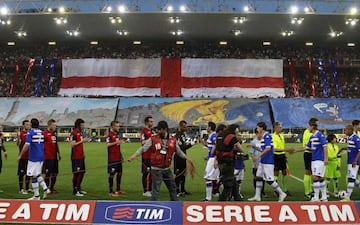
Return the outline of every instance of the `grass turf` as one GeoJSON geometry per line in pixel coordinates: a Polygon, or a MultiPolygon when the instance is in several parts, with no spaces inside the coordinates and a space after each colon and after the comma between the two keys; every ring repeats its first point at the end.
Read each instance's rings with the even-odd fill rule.
{"type": "MultiPolygon", "coordinates": [[[[89,193],[83,197],[74,197],[72,194],[72,177],[70,157],[71,148],[69,143],[63,142],[59,144],[62,157],[59,167],[59,172],[55,188],[59,193],[49,196],[49,200],[110,200],[133,201],[148,201],[149,197],[142,197],[141,171],[140,167],[141,161],[140,157],[136,160],[130,163],[126,161],[123,164],[123,172],[121,189],[126,191],[126,194],[115,197],[108,196],[107,152],[106,143],[85,143],[85,151],[86,173],[81,187],[89,193]]],[[[4,191],[0,194],[0,198],[11,199],[25,199],[31,197],[30,193],[27,195],[19,194],[17,171],[17,161],[18,149],[14,142],[5,143],[8,153],[8,160],[3,160],[3,165],[2,172],[0,176],[0,189],[4,191]]],[[[207,151],[200,143],[188,150],[188,156],[193,159],[196,169],[196,175],[193,180],[189,175],[186,179],[186,189],[192,194],[179,198],[180,201],[202,201],[205,197],[205,183],[203,177],[206,162],[203,158],[207,155],[207,151]]],[[[304,197],[302,180],[304,171],[303,160],[303,153],[299,153],[288,156],[288,162],[291,171],[291,175],[300,179],[288,178],[288,189],[292,195],[287,198],[286,201],[304,201],[308,200],[304,197]]],[[[246,160],[246,166],[245,177],[241,189],[245,200],[254,195],[250,160],[246,160]]],[[[125,143],[122,146],[123,155],[126,160],[141,145],[138,143],[125,143]]],[[[346,190],[346,155],[342,156],[342,176],[339,183],[339,190],[346,190]]],[[[272,188],[267,184],[265,190],[267,196],[262,200],[267,201],[275,201],[278,199],[273,194],[272,188]]],[[[165,201],[169,200],[168,192],[165,185],[162,183],[159,200],[165,201]]],[[[355,200],[360,198],[359,191],[355,190],[351,198],[355,200]]],[[[288,147],[301,148],[300,144],[287,144],[288,147]]],[[[338,200],[333,197],[328,200],[338,200]]],[[[214,202],[218,198],[213,198],[214,202]]]]}

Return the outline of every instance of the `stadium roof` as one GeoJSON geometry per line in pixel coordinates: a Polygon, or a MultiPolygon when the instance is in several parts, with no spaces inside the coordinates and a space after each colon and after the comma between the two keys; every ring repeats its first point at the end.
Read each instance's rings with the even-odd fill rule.
{"type": "Polygon", "coordinates": [[[41,13],[14,14],[7,17],[0,17],[4,21],[11,20],[10,25],[0,25],[0,45],[6,45],[9,41],[17,44],[46,44],[50,41],[54,41],[58,44],[65,42],[76,42],[80,41],[87,43],[91,41],[106,42],[116,42],[133,43],[133,41],[152,42],[174,42],[180,40],[186,43],[212,41],[216,42],[225,41],[229,44],[235,43],[240,44],[256,43],[260,45],[265,41],[271,42],[272,45],[288,44],[293,45],[303,45],[307,42],[312,42],[314,46],[345,46],[349,43],[359,44],[360,36],[360,24],[356,24],[358,17],[344,14],[313,14],[263,13],[244,13],[228,12],[194,13],[142,12],[114,13],[82,13],[78,12],[65,14],[41,13]],[[61,18],[67,19],[67,24],[56,24],[55,18],[61,18]],[[302,24],[292,23],[294,17],[299,20],[303,19],[302,24]],[[69,32],[79,31],[79,36],[70,36],[69,32]],[[345,24],[350,19],[354,19],[356,25],[345,24]],[[179,18],[179,23],[170,23],[170,16],[175,20],[179,18]],[[117,17],[121,17],[121,23],[116,23],[117,17]],[[26,36],[19,36],[20,32],[26,32],[26,36]],[[120,32],[127,32],[127,35],[119,35],[120,32]],[[233,22],[237,17],[238,23],[233,22]],[[111,16],[115,23],[111,23],[111,16]],[[332,31],[334,37],[329,35],[332,31]],[[240,23],[242,19],[246,21],[240,23]],[[285,36],[280,33],[284,32],[285,36]]]}

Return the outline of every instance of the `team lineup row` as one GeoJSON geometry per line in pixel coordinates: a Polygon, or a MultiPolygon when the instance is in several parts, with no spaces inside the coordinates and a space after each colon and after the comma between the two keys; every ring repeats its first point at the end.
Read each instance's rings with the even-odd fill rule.
{"type": "MultiPolygon", "coordinates": [[[[281,133],[282,127],[280,122],[274,122],[274,134],[269,134],[265,123],[260,121],[257,125],[257,134],[253,141],[248,145],[253,163],[253,167],[255,194],[249,201],[261,201],[265,181],[272,187],[279,197],[279,201],[283,201],[290,193],[287,189],[287,164],[286,153],[304,152],[304,163],[305,167],[304,182],[304,194],[312,201],[327,201],[327,183],[333,182],[333,193],[338,197],[338,182],[340,174],[340,153],[346,149],[348,153],[347,161],[348,167],[348,189],[342,198],[349,201],[354,186],[360,187],[360,182],[356,180],[360,155],[360,142],[359,138],[360,128],[360,120],[354,120],[352,125],[346,126],[345,133],[348,137],[348,147],[339,149],[335,135],[331,134],[326,138],[322,132],[318,130],[319,119],[311,118],[303,136],[303,149],[285,149],[285,136],[281,133]]],[[[219,200],[224,201],[232,199],[241,201],[241,183],[244,177],[244,151],[240,144],[239,127],[235,124],[228,126],[221,124],[216,128],[216,124],[209,122],[207,128],[209,136],[203,144],[207,146],[209,154],[204,177],[206,181],[206,196],[205,201],[210,201],[213,195],[220,195],[219,200]],[[219,183],[224,187],[223,191],[219,194],[219,183]]],[[[152,148],[150,143],[146,147],[137,152],[130,160],[141,154],[143,158],[143,180],[144,196],[152,196],[153,192],[150,185],[152,170],[158,170],[159,166],[154,166],[150,159],[148,166],[144,166],[147,160],[145,154],[150,152],[147,149],[152,148]]],[[[178,196],[189,193],[185,190],[185,178],[182,173],[186,170],[186,161],[180,157],[174,156],[175,189],[178,196]]],[[[175,137],[182,152],[186,154],[186,150],[191,147],[191,143],[185,143],[186,121],[180,121],[175,137]]],[[[153,135],[151,131],[153,119],[149,116],[145,121],[145,126],[141,136],[143,145],[153,135]]],[[[148,157],[156,157],[155,146],[148,157]]],[[[161,177],[165,182],[170,177],[161,177]]]]}
{"type": "MultiPolygon", "coordinates": [[[[360,187],[360,182],[356,179],[358,173],[360,153],[360,141],[358,136],[360,124],[359,120],[354,120],[352,125],[346,126],[345,133],[348,137],[348,147],[341,149],[336,145],[336,135],[330,135],[326,138],[318,128],[318,122],[317,118],[311,118],[308,127],[305,131],[303,141],[304,149],[285,149],[285,137],[281,134],[282,128],[279,122],[274,123],[274,134],[269,134],[265,123],[259,122],[256,129],[257,134],[248,146],[252,160],[254,178],[255,196],[247,200],[252,201],[261,201],[265,181],[278,193],[279,201],[283,201],[290,193],[287,189],[287,172],[286,153],[292,154],[298,152],[305,151],[304,156],[305,167],[304,184],[305,195],[313,201],[327,201],[327,180],[332,180],[334,193],[338,192],[337,185],[339,174],[339,160],[338,156],[343,150],[348,150],[348,188],[342,199],[349,200],[354,186],[360,187]]],[[[179,127],[174,135],[168,134],[168,126],[166,121],[159,121],[157,127],[153,129],[154,120],[150,116],[145,118],[145,126],[141,133],[142,146],[133,155],[128,158],[129,162],[142,155],[142,171],[143,195],[150,197],[154,201],[158,199],[161,184],[163,180],[169,190],[170,200],[176,200],[179,196],[189,194],[185,189],[185,177],[187,169],[194,176],[194,167],[192,161],[185,153],[192,145],[186,137],[187,121],[180,121],[179,127]],[[169,168],[174,159],[174,175],[169,168]]],[[[31,199],[40,199],[39,186],[44,190],[43,198],[47,198],[48,193],[56,193],[55,185],[58,169],[58,161],[61,157],[57,142],[56,131],[56,120],[48,120],[48,127],[43,132],[39,128],[39,123],[37,119],[23,121],[23,129],[19,133],[18,144],[20,151],[18,158],[19,193],[25,194],[29,191],[34,191],[34,195],[31,199]],[[41,173],[45,174],[45,179],[41,178],[41,173]],[[32,190],[29,187],[31,179],[32,190]]],[[[205,201],[210,201],[213,195],[219,195],[219,201],[233,200],[241,201],[241,183],[244,178],[244,152],[239,134],[239,126],[234,124],[227,126],[220,124],[216,128],[216,124],[209,122],[207,127],[208,135],[207,140],[202,140],[203,144],[207,146],[209,152],[207,164],[205,171],[205,201]],[[219,188],[220,183],[223,188],[220,194],[219,188]]],[[[125,141],[119,136],[120,124],[116,121],[112,121],[110,130],[106,137],[106,143],[108,150],[109,196],[116,196],[126,193],[120,189],[123,157],[121,153],[120,145],[125,141]],[[116,176],[116,189],[112,189],[116,176]]],[[[73,176],[72,180],[74,196],[83,196],[87,192],[81,189],[81,185],[85,172],[84,150],[83,143],[91,140],[82,133],[85,121],[81,119],[76,119],[74,129],[70,134],[72,168],[73,176]]],[[[5,157],[7,157],[4,143],[0,142],[5,157]]]]}

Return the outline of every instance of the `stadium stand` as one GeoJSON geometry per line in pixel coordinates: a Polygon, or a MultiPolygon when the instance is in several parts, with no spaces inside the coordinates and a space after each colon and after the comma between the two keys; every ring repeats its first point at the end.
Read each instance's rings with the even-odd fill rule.
{"type": "MultiPolygon", "coordinates": [[[[338,73],[340,87],[344,98],[359,98],[360,95],[358,89],[360,80],[359,75],[359,66],[358,62],[360,58],[359,54],[355,49],[349,48],[336,48],[332,49],[324,48],[301,48],[266,46],[258,48],[243,47],[231,45],[223,46],[211,44],[190,45],[182,46],[151,44],[140,46],[142,47],[109,45],[87,46],[50,46],[20,47],[16,46],[0,47],[0,96],[5,97],[14,96],[33,96],[37,77],[37,72],[40,59],[45,59],[49,68],[50,59],[57,59],[53,88],[50,95],[46,91],[49,73],[44,75],[42,81],[42,88],[39,96],[57,96],[61,80],[61,59],[90,58],[119,58],[117,59],[154,58],[165,57],[170,58],[174,57],[187,58],[229,58],[244,59],[248,58],[263,59],[270,59],[272,58],[284,60],[284,85],[286,97],[295,97],[292,85],[287,59],[291,57],[294,61],[296,70],[296,77],[299,89],[299,97],[323,97],[323,88],[317,64],[319,59],[325,61],[333,59],[338,73]],[[305,60],[311,60],[313,65],[313,80],[315,88],[315,96],[311,96],[309,83],[305,67],[305,60]],[[27,68],[28,62],[30,58],[35,58],[35,66],[29,77],[28,91],[23,95],[24,74],[27,68]],[[21,66],[21,72],[13,95],[10,94],[10,87],[13,82],[16,64],[21,66]]],[[[337,97],[334,80],[330,70],[326,74],[328,80],[329,92],[330,97],[337,97]]]]}

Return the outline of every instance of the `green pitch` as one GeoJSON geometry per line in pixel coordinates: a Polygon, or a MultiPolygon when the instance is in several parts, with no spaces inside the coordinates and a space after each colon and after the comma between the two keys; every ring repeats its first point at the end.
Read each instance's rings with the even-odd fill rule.
{"type": "MultiPolygon", "coordinates": [[[[136,160],[130,163],[126,161],[123,164],[123,172],[121,189],[125,190],[127,193],[118,197],[108,197],[107,151],[105,143],[85,143],[85,151],[86,173],[83,182],[82,188],[89,193],[83,197],[74,197],[72,194],[72,178],[70,156],[71,149],[69,143],[64,142],[59,144],[62,157],[59,167],[60,171],[55,188],[59,193],[49,196],[48,200],[68,200],[72,199],[83,200],[110,200],[133,201],[146,201],[150,199],[142,196],[141,171],[140,167],[141,161],[140,157],[136,160]]],[[[3,165],[2,172],[0,176],[0,189],[4,191],[0,194],[0,198],[11,199],[25,199],[31,197],[31,194],[25,195],[19,194],[17,171],[17,160],[18,150],[14,142],[6,142],[6,146],[8,153],[8,160],[3,160],[3,165]]],[[[207,155],[207,151],[202,145],[198,144],[188,150],[188,155],[193,159],[196,169],[196,175],[194,179],[187,175],[186,188],[193,194],[178,198],[182,201],[202,201],[205,197],[205,183],[203,177],[206,162],[203,158],[207,155]]],[[[307,201],[303,193],[303,185],[302,180],[304,171],[302,153],[287,156],[292,176],[288,180],[288,188],[292,195],[285,200],[287,201],[307,201]]],[[[245,179],[241,188],[245,200],[254,195],[250,160],[246,160],[246,164],[245,179]]],[[[127,143],[122,145],[122,152],[126,160],[141,145],[138,143],[127,143]]],[[[340,180],[340,190],[346,190],[346,153],[342,158],[342,176],[340,180]]],[[[277,201],[270,186],[267,184],[265,189],[267,196],[262,200],[267,201],[277,201]]],[[[167,201],[169,198],[166,187],[163,183],[159,200],[167,201]]],[[[353,200],[360,199],[360,192],[355,189],[352,196],[353,200]]],[[[300,144],[289,144],[289,145],[300,149],[300,144]]],[[[331,197],[330,196],[329,200],[339,200],[331,197]]],[[[214,202],[218,198],[213,198],[214,202]]]]}

